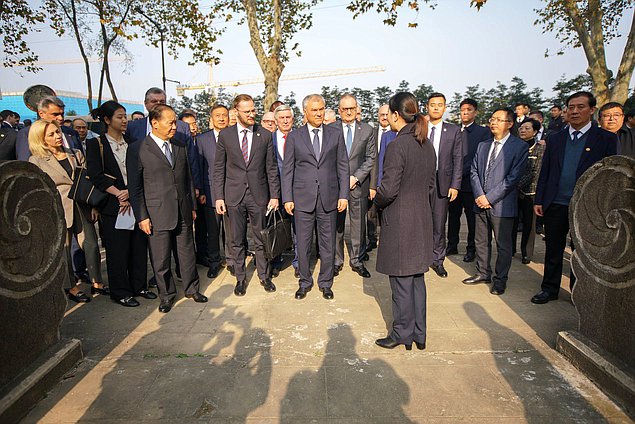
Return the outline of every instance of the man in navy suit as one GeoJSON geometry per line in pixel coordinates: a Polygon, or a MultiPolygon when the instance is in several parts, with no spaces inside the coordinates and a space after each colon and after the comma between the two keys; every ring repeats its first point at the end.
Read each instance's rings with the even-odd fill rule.
{"type": "Polygon", "coordinates": [[[266,225],[266,214],[271,213],[279,207],[280,185],[276,159],[269,131],[255,124],[255,110],[253,98],[245,94],[240,94],[234,99],[233,108],[237,110],[237,123],[221,131],[216,146],[216,153],[212,185],[217,213],[228,215],[230,227],[230,244],[237,282],[234,291],[235,296],[242,296],[246,294],[247,284],[245,267],[247,218],[251,224],[254,236],[254,247],[257,272],[260,283],[268,293],[277,290],[270,278],[269,262],[265,259],[262,232],[266,225]]]}
{"type": "Polygon", "coordinates": [[[462,281],[466,284],[476,284],[484,282],[493,282],[490,293],[494,295],[502,295],[505,291],[512,258],[512,232],[514,219],[517,215],[518,183],[524,172],[528,156],[528,144],[509,133],[514,123],[514,112],[510,109],[498,108],[489,119],[493,140],[479,143],[471,168],[471,182],[476,204],[476,235],[475,239],[477,274],[462,281]],[[496,241],[497,255],[494,275],[492,277],[491,256],[492,230],[496,241]]]}
{"type": "Polygon", "coordinates": [[[215,158],[216,146],[219,134],[221,130],[227,127],[228,123],[228,109],[223,105],[214,105],[210,113],[210,118],[212,129],[197,136],[197,146],[199,154],[201,175],[202,179],[202,190],[203,194],[199,196],[199,200],[203,205],[203,212],[206,225],[207,237],[207,251],[205,252],[208,262],[208,270],[207,274],[208,278],[216,278],[218,275],[223,256],[223,239],[222,235],[223,223],[222,216],[216,212],[215,205],[215,198],[213,194],[213,175],[215,163],[215,158]]]}
{"type": "Polygon", "coordinates": [[[335,127],[323,125],[325,106],[324,98],[316,93],[303,98],[303,107],[307,124],[291,132],[286,140],[282,184],[282,197],[286,212],[295,217],[299,270],[300,274],[299,287],[295,294],[295,299],[303,299],[314,284],[309,265],[314,225],[317,223],[318,239],[320,254],[320,272],[318,278],[318,285],[325,299],[333,299],[332,287],[334,272],[334,259],[337,212],[342,212],[347,208],[349,191],[350,173],[343,133],[335,127]]]}
{"type": "Polygon", "coordinates": [[[445,228],[448,215],[448,209],[449,203],[455,201],[461,186],[463,162],[463,146],[466,142],[464,135],[457,125],[444,122],[443,115],[446,110],[446,97],[441,93],[433,93],[429,96],[426,106],[429,118],[428,137],[435,149],[437,170],[436,175],[436,186],[430,194],[432,210],[433,228],[433,262],[431,267],[439,277],[445,278],[448,274],[443,265],[446,254],[446,237],[445,228]]]}
{"type": "Polygon", "coordinates": [[[481,142],[489,140],[492,136],[489,128],[478,125],[475,121],[478,111],[478,104],[474,99],[466,98],[460,104],[460,115],[462,123],[461,130],[466,136],[466,143],[463,150],[463,165],[461,187],[457,199],[449,204],[448,223],[448,237],[447,254],[458,254],[458,249],[461,213],[465,213],[468,231],[466,253],[463,258],[463,262],[473,262],[475,258],[475,230],[474,195],[472,191],[470,176],[471,165],[478,146],[481,142]]]}
{"type": "MultiPolygon", "coordinates": [[[[569,126],[548,138],[536,190],[534,210],[539,217],[544,217],[545,241],[546,246],[543,278],[540,292],[532,297],[531,302],[537,304],[543,304],[558,298],[562,274],[563,257],[569,226],[568,206],[578,179],[590,166],[606,157],[617,153],[617,135],[593,125],[591,121],[596,107],[596,100],[591,93],[582,91],[572,94],[567,100],[567,121],[569,126]]],[[[570,284],[572,289],[576,278],[571,274],[570,284]]]]}

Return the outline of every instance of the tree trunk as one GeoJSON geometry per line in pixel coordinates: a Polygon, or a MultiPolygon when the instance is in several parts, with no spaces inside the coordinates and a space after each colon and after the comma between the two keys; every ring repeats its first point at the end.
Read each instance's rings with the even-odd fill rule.
{"type": "Polygon", "coordinates": [[[263,105],[264,103],[264,112],[267,112],[272,104],[278,99],[278,95],[279,81],[281,74],[282,69],[285,65],[281,64],[281,66],[277,69],[273,69],[270,67],[267,68],[264,74],[265,80],[265,95],[263,105]]]}

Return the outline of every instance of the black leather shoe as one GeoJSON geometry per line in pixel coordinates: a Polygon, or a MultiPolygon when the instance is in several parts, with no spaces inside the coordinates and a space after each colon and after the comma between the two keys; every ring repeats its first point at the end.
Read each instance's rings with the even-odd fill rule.
{"type": "Polygon", "coordinates": [[[196,262],[196,264],[201,265],[207,267],[209,267],[209,261],[207,257],[197,257],[196,262]]]}
{"type": "Polygon", "coordinates": [[[528,264],[532,261],[531,260],[528,256],[523,256],[522,259],[522,263],[524,264],[528,264]]]}
{"type": "Polygon", "coordinates": [[[471,285],[475,284],[484,283],[490,283],[491,279],[488,277],[480,275],[475,275],[462,280],[463,284],[471,285]]]}
{"type": "Polygon", "coordinates": [[[211,267],[208,269],[207,276],[208,278],[212,279],[217,277],[219,273],[219,268],[217,267],[211,267]]]}
{"type": "Polygon", "coordinates": [[[448,276],[448,274],[442,263],[439,265],[432,265],[431,267],[435,272],[438,276],[444,278],[448,276]]]}
{"type": "Polygon", "coordinates": [[[148,282],[148,288],[157,288],[156,278],[154,275],[148,282]]]}
{"type": "Polygon", "coordinates": [[[471,252],[469,252],[463,257],[463,261],[469,263],[469,262],[473,262],[475,259],[475,253],[471,252]]]}
{"type": "Polygon", "coordinates": [[[122,299],[116,300],[112,300],[125,307],[136,307],[140,306],[140,303],[133,297],[127,297],[122,299]]]}
{"type": "Polygon", "coordinates": [[[321,293],[322,291],[323,298],[330,300],[334,298],[334,295],[332,289],[330,288],[324,287],[326,288],[320,288],[321,293]]]}
{"type": "Polygon", "coordinates": [[[446,251],[446,255],[454,255],[458,254],[458,249],[456,248],[447,248],[446,251]]]}
{"type": "Polygon", "coordinates": [[[362,255],[361,260],[363,262],[365,262],[369,260],[369,255],[368,253],[364,253],[364,255],[362,255]]]}
{"type": "Polygon", "coordinates": [[[148,290],[141,290],[138,295],[146,299],[152,300],[157,298],[157,295],[154,293],[148,290]]]}
{"type": "Polygon", "coordinates": [[[190,295],[185,295],[186,298],[192,299],[197,303],[206,303],[208,300],[208,298],[204,295],[199,292],[195,292],[194,294],[190,295]]]}
{"type": "Polygon", "coordinates": [[[280,269],[278,268],[272,268],[271,277],[271,278],[275,278],[279,276],[280,274],[280,269]]]}
{"type": "Polygon", "coordinates": [[[370,272],[366,269],[364,265],[362,265],[358,267],[351,267],[351,269],[359,275],[364,278],[370,278],[371,276],[370,272]]]}
{"type": "Polygon", "coordinates": [[[261,280],[260,283],[263,286],[265,291],[268,292],[274,292],[276,291],[276,287],[270,279],[265,279],[267,280],[261,280]]]}
{"type": "Polygon", "coordinates": [[[96,287],[91,285],[91,295],[99,294],[104,295],[110,295],[110,293],[109,288],[105,286],[101,287],[96,287]]]}
{"type": "Polygon", "coordinates": [[[300,278],[300,273],[298,269],[295,269],[294,272],[294,277],[296,278],[300,278]]]}
{"type": "Polygon", "coordinates": [[[81,291],[79,291],[74,294],[70,293],[69,289],[65,289],[68,299],[78,303],[87,303],[91,301],[91,298],[81,291]]]}
{"type": "Polygon", "coordinates": [[[366,251],[369,252],[377,248],[377,241],[375,240],[371,241],[370,241],[366,248],[366,251]]]}
{"type": "Polygon", "coordinates": [[[300,300],[305,298],[307,293],[312,289],[309,287],[299,287],[295,294],[295,299],[300,300]]]}
{"type": "Polygon", "coordinates": [[[235,272],[234,267],[233,265],[228,265],[227,268],[229,271],[231,276],[235,276],[235,272]]]}
{"type": "Polygon", "coordinates": [[[82,272],[80,273],[75,275],[75,278],[79,281],[84,283],[89,284],[91,280],[89,275],[88,272],[82,272]]]}
{"type": "MultiPolygon", "coordinates": [[[[374,343],[380,347],[388,349],[393,349],[398,346],[402,344],[395,341],[390,337],[388,335],[388,337],[376,340],[374,343]]],[[[412,344],[404,344],[406,350],[411,350],[412,348],[412,344]]]]}
{"type": "Polygon", "coordinates": [[[505,288],[496,287],[492,286],[490,290],[490,293],[493,295],[501,295],[505,293],[505,288]]]}
{"type": "Polygon", "coordinates": [[[557,300],[558,298],[558,294],[554,295],[549,293],[545,291],[540,291],[539,293],[535,295],[531,298],[531,302],[535,304],[544,304],[552,300],[557,300]]]}
{"type": "Polygon", "coordinates": [[[342,270],[343,269],[343,265],[338,265],[334,266],[334,277],[339,275],[339,274],[342,270]]]}
{"type": "Polygon", "coordinates": [[[175,274],[176,278],[181,279],[181,275],[180,268],[176,267],[178,268],[175,268],[175,274]]]}
{"type": "Polygon", "coordinates": [[[166,301],[161,301],[158,310],[163,313],[167,313],[171,310],[172,306],[172,302],[168,300],[164,300],[166,301]]]}
{"type": "Polygon", "coordinates": [[[245,280],[243,280],[237,282],[234,290],[234,294],[237,296],[243,296],[246,294],[247,284],[245,280]]]}
{"type": "Polygon", "coordinates": [[[425,350],[426,346],[425,342],[423,343],[421,343],[416,341],[414,342],[418,350],[425,350]]]}

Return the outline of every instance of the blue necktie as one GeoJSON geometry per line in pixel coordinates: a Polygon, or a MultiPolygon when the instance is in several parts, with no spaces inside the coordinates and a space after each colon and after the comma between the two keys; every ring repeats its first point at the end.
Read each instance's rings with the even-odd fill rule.
{"type": "Polygon", "coordinates": [[[573,133],[573,137],[572,141],[575,145],[579,139],[579,137],[581,133],[581,131],[574,131],[573,133]]]}
{"type": "Polygon", "coordinates": [[[172,156],[170,151],[168,141],[164,142],[163,147],[164,153],[170,165],[173,166],[172,156]]]}
{"type": "Polygon", "coordinates": [[[320,155],[320,146],[318,134],[319,133],[319,129],[313,129],[314,136],[313,140],[313,144],[314,152],[316,157],[319,161],[320,155]]]}
{"type": "Polygon", "coordinates": [[[350,156],[350,154],[352,143],[352,131],[351,126],[352,125],[348,124],[346,125],[348,130],[346,138],[346,146],[347,152],[350,156]]]}

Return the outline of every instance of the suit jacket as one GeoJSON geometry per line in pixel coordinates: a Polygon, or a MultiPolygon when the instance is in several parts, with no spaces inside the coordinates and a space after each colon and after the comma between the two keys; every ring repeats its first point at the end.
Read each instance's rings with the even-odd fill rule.
{"type": "Polygon", "coordinates": [[[66,153],[70,163],[72,165],[73,171],[70,177],[62,166],[53,155],[42,157],[34,156],[30,156],[28,161],[36,165],[43,171],[53,180],[60,195],[61,201],[65,216],[66,228],[72,228],[74,223],[74,201],[68,197],[72,185],[77,166],[84,166],[85,163],[83,154],[78,150],[70,150],[63,147],[66,153]]]}
{"type": "Polygon", "coordinates": [[[625,124],[618,130],[617,134],[619,142],[618,145],[618,154],[635,158],[635,130],[628,128],[625,124]]]}
{"type": "MultiPolygon", "coordinates": [[[[190,132],[189,125],[182,121],[177,121],[177,128],[176,133],[173,139],[179,141],[187,147],[187,156],[193,179],[195,188],[200,190],[202,187],[202,181],[197,147],[193,140],[190,132]]],[[[133,142],[145,139],[148,134],[147,130],[148,126],[148,118],[129,121],[125,135],[133,142]]]]}
{"type": "Polygon", "coordinates": [[[192,211],[197,209],[193,182],[190,168],[188,164],[186,146],[182,141],[174,139],[170,140],[173,166],[171,166],[163,152],[151,137],[147,136],[144,140],[133,142],[128,148],[126,162],[129,195],[131,203],[137,222],[150,218],[154,230],[162,231],[175,229],[181,216],[187,226],[193,224],[192,211]]]}
{"type": "Polygon", "coordinates": [[[387,147],[397,136],[397,132],[390,130],[383,135],[380,141],[380,148],[377,159],[376,164],[376,169],[375,178],[377,187],[380,185],[383,174],[384,166],[384,159],[387,147]]]}
{"type": "Polygon", "coordinates": [[[283,203],[294,202],[296,209],[305,212],[312,212],[316,208],[318,194],[319,193],[323,209],[329,212],[337,209],[338,199],[348,199],[350,188],[350,176],[348,159],[343,134],[340,130],[333,126],[323,125],[323,136],[319,161],[316,157],[307,125],[304,125],[288,134],[285,146],[285,158],[283,166],[282,187],[282,197],[283,203]]]}
{"type": "Polygon", "coordinates": [[[221,130],[216,147],[215,161],[213,179],[213,190],[215,199],[223,199],[228,206],[236,206],[242,201],[248,187],[256,203],[261,206],[265,206],[270,199],[280,199],[280,186],[276,156],[273,150],[273,144],[271,140],[271,132],[257,125],[253,125],[253,133],[251,149],[248,163],[245,163],[236,124],[221,130]]]}
{"type": "Polygon", "coordinates": [[[463,131],[466,135],[465,143],[463,151],[464,155],[463,160],[463,166],[461,187],[461,191],[472,192],[470,174],[472,162],[478,146],[481,142],[486,141],[492,138],[491,131],[486,127],[481,126],[475,123],[473,123],[463,131]]]}
{"type": "Polygon", "coordinates": [[[17,132],[10,128],[0,128],[0,160],[16,160],[16,146],[17,132]]]}
{"type": "MultiPolygon", "coordinates": [[[[543,206],[543,211],[547,209],[555,198],[558,192],[564,159],[566,145],[570,138],[568,127],[552,135],[547,139],[540,172],[536,189],[535,204],[543,206]]],[[[605,157],[617,154],[617,148],[618,140],[615,134],[593,125],[588,132],[584,150],[580,159],[576,172],[576,180],[591,166],[605,157]]]]}
{"type": "Polygon", "coordinates": [[[463,166],[463,147],[467,143],[465,135],[460,131],[460,127],[454,124],[442,122],[438,156],[437,183],[437,195],[442,198],[448,196],[448,192],[450,188],[460,189],[461,185],[463,166]]]}
{"type": "Polygon", "coordinates": [[[414,137],[414,124],[407,124],[386,149],[383,177],[374,200],[377,206],[383,209],[381,220],[382,229],[378,251],[376,268],[378,272],[389,275],[398,276],[413,275],[426,272],[433,259],[433,242],[432,215],[429,192],[435,187],[436,157],[433,145],[428,140],[421,146],[414,137]]]}
{"type": "Polygon", "coordinates": [[[202,189],[207,199],[205,203],[214,208],[215,199],[213,191],[213,177],[215,162],[215,157],[217,140],[213,130],[210,130],[201,134],[196,137],[196,143],[198,150],[199,162],[199,166],[201,174],[202,189]]]}
{"type": "MultiPolygon", "coordinates": [[[[353,141],[351,147],[350,154],[348,154],[349,162],[349,172],[358,179],[359,183],[350,193],[350,197],[359,198],[366,198],[369,194],[371,174],[377,154],[376,130],[372,128],[368,123],[354,121],[355,127],[353,141]]],[[[340,129],[343,133],[344,140],[346,138],[346,129],[342,121],[338,121],[330,125],[340,129]]]]}
{"type": "MultiPolygon", "coordinates": [[[[119,190],[124,190],[128,188],[126,184],[109,142],[105,136],[99,139],[95,138],[86,139],[86,153],[87,171],[89,176],[95,187],[104,192],[113,185],[119,190]],[[100,141],[103,147],[103,159],[99,147],[100,141]]],[[[107,200],[100,212],[105,215],[112,216],[116,216],[119,212],[119,202],[115,195],[108,194],[107,200]]],[[[132,140],[124,135],[124,141],[130,145],[132,140]]]]}
{"type": "MultiPolygon", "coordinates": [[[[489,191],[485,192],[483,186],[486,168],[489,160],[489,152],[493,142],[493,138],[485,142],[480,143],[472,163],[471,174],[472,190],[475,198],[485,194],[491,206],[492,214],[497,217],[516,217],[518,212],[518,184],[525,171],[528,157],[528,144],[511,134],[500,150],[490,169],[488,181],[489,191]]],[[[474,207],[476,212],[482,211],[476,204],[474,207]]]]}
{"type": "Polygon", "coordinates": [[[278,132],[274,131],[272,134],[272,141],[275,155],[276,155],[278,169],[279,177],[282,178],[282,170],[284,161],[282,157],[280,155],[278,149],[278,143],[277,136],[278,132]]]}
{"type": "MultiPolygon", "coordinates": [[[[22,129],[17,133],[16,144],[15,148],[17,160],[28,161],[31,154],[28,143],[28,137],[30,126],[22,129]]],[[[80,150],[84,154],[84,151],[76,131],[71,128],[62,125],[61,129],[62,133],[72,149],[80,150]]]]}
{"type": "Polygon", "coordinates": [[[558,132],[565,128],[565,123],[563,118],[564,117],[560,116],[558,117],[559,118],[551,119],[549,124],[548,129],[553,132],[558,132]]]}

